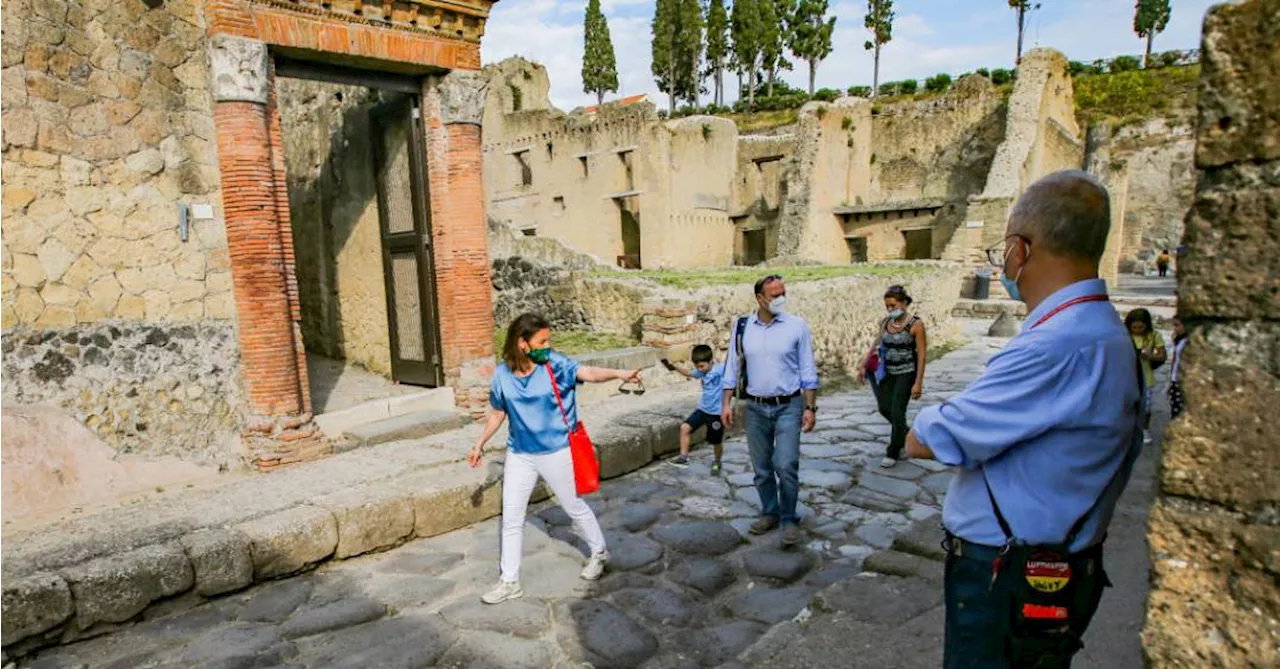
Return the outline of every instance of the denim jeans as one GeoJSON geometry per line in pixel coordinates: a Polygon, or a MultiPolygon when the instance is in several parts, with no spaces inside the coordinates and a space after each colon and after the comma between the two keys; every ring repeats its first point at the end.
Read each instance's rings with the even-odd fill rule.
{"type": "Polygon", "coordinates": [[[798,495],[799,448],[804,404],[803,396],[796,396],[786,403],[775,406],[747,400],[745,423],[749,450],[755,474],[754,483],[760,496],[763,514],[777,517],[784,526],[797,524],[796,508],[798,495]]]}

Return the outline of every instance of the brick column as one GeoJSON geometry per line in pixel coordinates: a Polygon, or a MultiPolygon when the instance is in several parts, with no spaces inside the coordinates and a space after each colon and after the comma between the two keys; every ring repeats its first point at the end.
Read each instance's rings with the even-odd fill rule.
{"type": "Polygon", "coordinates": [[[487,395],[487,384],[493,368],[493,316],[487,224],[483,183],[481,132],[486,80],[479,72],[455,71],[443,77],[428,79],[423,90],[423,118],[427,140],[428,172],[443,360],[447,382],[455,388],[457,404],[475,415],[483,414],[487,395]]]}
{"type": "Polygon", "coordinates": [[[299,325],[300,320],[278,111],[275,104],[267,46],[259,41],[219,35],[210,41],[209,53],[214,99],[214,111],[225,222],[237,310],[239,343],[246,398],[244,437],[257,467],[264,469],[321,455],[330,451],[312,421],[305,364],[299,325]]]}

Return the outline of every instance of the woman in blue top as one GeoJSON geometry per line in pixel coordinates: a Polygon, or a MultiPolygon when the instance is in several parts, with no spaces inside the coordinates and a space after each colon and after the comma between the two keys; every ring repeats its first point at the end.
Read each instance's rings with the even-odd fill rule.
{"type": "Polygon", "coordinates": [[[484,429],[467,458],[473,468],[481,465],[484,446],[506,420],[510,418],[503,484],[503,509],[500,558],[501,580],[495,588],[481,597],[484,603],[495,604],[524,595],[519,582],[524,520],[529,498],[541,475],[593,552],[580,577],[593,581],[601,576],[608,558],[604,537],[592,509],[577,495],[571,453],[568,447],[569,425],[577,425],[575,386],[580,382],[640,381],[640,372],[580,366],[577,362],[550,349],[550,325],[540,316],[526,313],[516,318],[509,326],[503,350],[503,361],[495,370],[490,393],[491,410],[484,429]],[[553,382],[561,395],[564,413],[557,402],[553,382]]]}

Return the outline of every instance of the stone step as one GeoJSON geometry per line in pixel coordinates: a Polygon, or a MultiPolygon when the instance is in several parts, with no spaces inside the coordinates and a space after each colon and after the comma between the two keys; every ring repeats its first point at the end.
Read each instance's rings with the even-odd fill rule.
{"type": "Polygon", "coordinates": [[[871,554],[864,560],[863,567],[865,571],[891,576],[916,577],[932,580],[942,578],[942,566],[940,562],[919,556],[894,550],[885,550],[871,554]]]}
{"type": "Polygon", "coordinates": [[[462,427],[471,422],[471,417],[454,411],[434,410],[423,410],[391,417],[357,426],[345,432],[340,439],[335,441],[334,448],[335,452],[344,452],[357,448],[403,440],[423,438],[462,427]]]}
{"type": "Polygon", "coordinates": [[[345,433],[359,426],[389,418],[422,411],[452,411],[455,406],[454,390],[450,387],[425,389],[412,394],[377,399],[362,403],[348,408],[316,415],[314,419],[323,434],[331,440],[340,440],[345,433]]]}

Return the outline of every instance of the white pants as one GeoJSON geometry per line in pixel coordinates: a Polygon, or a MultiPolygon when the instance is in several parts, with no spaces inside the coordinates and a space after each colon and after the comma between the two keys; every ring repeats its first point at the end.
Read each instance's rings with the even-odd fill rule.
{"type": "Polygon", "coordinates": [[[605,538],[593,511],[577,494],[570,448],[565,448],[553,453],[537,455],[508,452],[505,463],[503,486],[503,507],[500,558],[501,578],[508,583],[518,581],[521,561],[524,524],[529,500],[540,476],[544,479],[581,536],[585,539],[593,555],[606,552],[605,538]]]}

